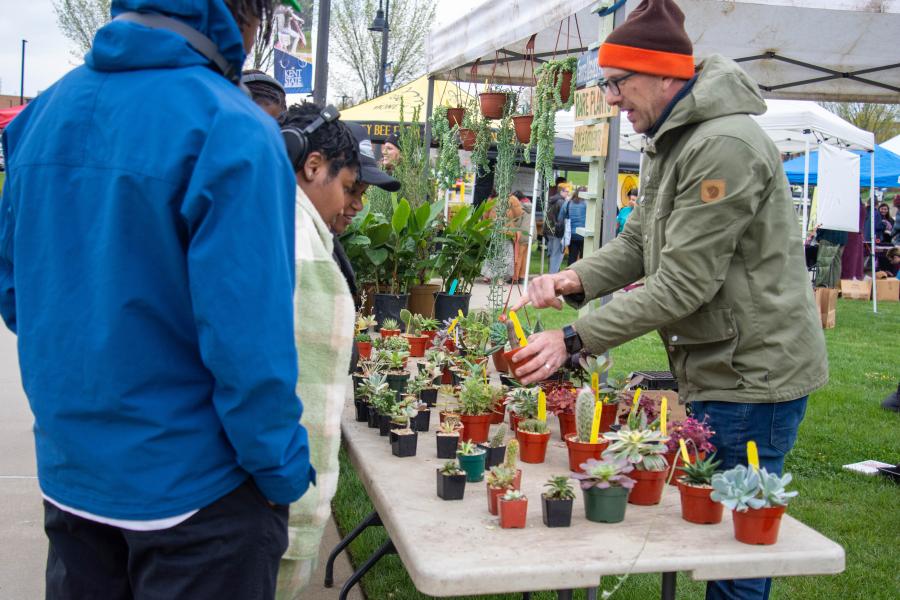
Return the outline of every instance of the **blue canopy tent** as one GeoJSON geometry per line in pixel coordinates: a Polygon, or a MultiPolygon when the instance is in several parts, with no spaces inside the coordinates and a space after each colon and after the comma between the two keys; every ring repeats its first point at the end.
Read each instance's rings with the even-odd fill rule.
{"type": "MultiPolygon", "coordinates": [[[[876,146],[874,159],[875,167],[875,174],[874,183],[876,187],[900,187],[900,156],[880,146],[876,146]]],[[[799,156],[784,163],[784,169],[789,181],[793,184],[802,184],[804,180],[804,156],[799,156]]],[[[856,154],[860,155],[860,186],[870,186],[871,178],[871,161],[867,159],[869,153],[865,151],[853,150],[856,154]]],[[[808,183],[816,186],[818,171],[818,151],[810,151],[809,156],[809,170],[808,183]]]]}

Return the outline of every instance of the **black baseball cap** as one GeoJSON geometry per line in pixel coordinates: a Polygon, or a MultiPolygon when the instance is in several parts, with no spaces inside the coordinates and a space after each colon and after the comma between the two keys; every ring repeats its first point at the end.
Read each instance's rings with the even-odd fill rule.
{"type": "Polygon", "coordinates": [[[400,191],[401,183],[380,169],[377,164],[371,142],[365,128],[355,123],[345,123],[348,127],[358,144],[358,150],[360,166],[358,178],[361,182],[379,187],[390,192],[400,191]]]}

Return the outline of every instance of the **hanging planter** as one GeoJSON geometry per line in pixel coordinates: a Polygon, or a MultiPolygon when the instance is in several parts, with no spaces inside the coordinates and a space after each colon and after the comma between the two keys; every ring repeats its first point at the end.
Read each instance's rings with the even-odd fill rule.
{"type": "Polygon", "coordinates": [[[531,137],[531,129],[534,116],[531,113],[526,115],[517,115],[513,117],[513,123],[517,139],[522,144],[528,144],[531,137]]]}
{"type": "Polygon", "coordinates": [[[475,147],[477,132],[473,130],[465,128],[459,128],[459,136],[462,148],[466,151],[473,151],[475,147]]]}
{"type": "MultiPolygon", "coordinates": [[[[571,94],[572,87],[573,71],[566,70],[562,72],[562,81],[559,87],[560,98],[563,104],[568,104],[571,94]]],[[[556,83],[557,79],[553,82],[556,83]]]]}
{"type": "Polygon", "coordinates": [[[462,125],[465,113],[465,107],[453,107],[451,108],[447,108],[447,118],[450,129],[455,126],[461,127],[462,125]]]}
{"type": "Polygon", "coordinates": [[[482,115],[488,119],[501,119],[510,95],[506,92],[499,92],[487,91],[479,94],[479,100],[482,115]]]}

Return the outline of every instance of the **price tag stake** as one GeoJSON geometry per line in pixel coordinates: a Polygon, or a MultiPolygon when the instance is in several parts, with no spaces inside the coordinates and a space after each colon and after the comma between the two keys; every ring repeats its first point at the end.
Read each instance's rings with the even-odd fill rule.
{"type": "Polygon", "coordinates": [[[603,406],[601,402],[597,401],[595,404],[593,418],[592,423],[590,443],[598,443],[601,415],[603,406]]]}
{"type": "Polygon", "coordinates": [[[747,452],[748,462],[749,466],[755,470],[755,471],[759,471],[759,462],[758,449],[755,441],[747,441],[747,452]]]}

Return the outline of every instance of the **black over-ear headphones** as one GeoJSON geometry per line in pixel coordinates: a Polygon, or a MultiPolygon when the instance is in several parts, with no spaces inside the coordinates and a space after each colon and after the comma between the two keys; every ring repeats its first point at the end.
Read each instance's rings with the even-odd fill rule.
{"type": "Polygon", "coordinates": [[[309,136],[324,124],[337,120],[340,116],[339,111],[333,105],[327,105],[313,121],[302,129],[288,125],[284,126],[281,130],[294,172],[298,172],[302,167],[309,153],[309,136]]]}

